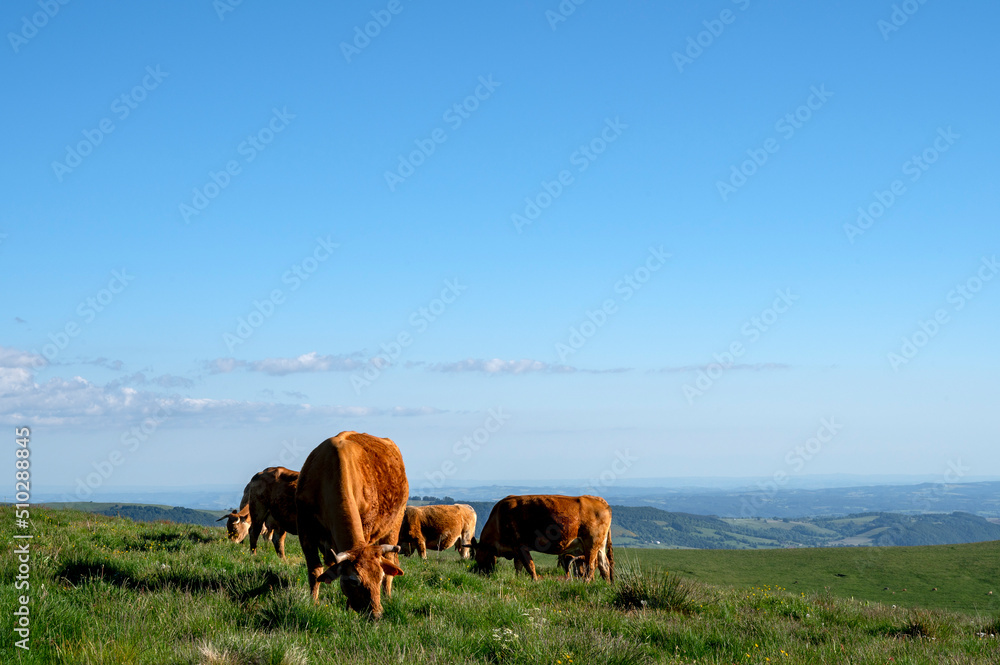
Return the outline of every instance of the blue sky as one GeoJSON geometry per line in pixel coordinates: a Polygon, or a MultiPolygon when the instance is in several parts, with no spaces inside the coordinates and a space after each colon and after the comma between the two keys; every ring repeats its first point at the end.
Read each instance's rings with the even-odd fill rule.
{"type": "Polygon", "coordinates": [[[586,2],[564,17],[557,2],[428,5],[401,0],[334,7],[318,3],[65,6],[12,2],[1,13],[7,44],[0,70],[11,96],[4,144],[0,258],[5,268],[0,325],[0,420],[33,429],[34,480],[41,487],[108,491],[127,486],[237,484],[276,460],[296,469],[312,446],[344,429],[391,437],[401,446],[414,490],[437,482],[604,478],[602,487],[642,477],[912,473],[944,478],[951,465],[992,476],[1000,463],[996,338],[1000,297],[997,174],[995,5],[983,2],[907,4],[902,15],[888,2],[778,7],[747,0],[684,4],[586,2]]]}

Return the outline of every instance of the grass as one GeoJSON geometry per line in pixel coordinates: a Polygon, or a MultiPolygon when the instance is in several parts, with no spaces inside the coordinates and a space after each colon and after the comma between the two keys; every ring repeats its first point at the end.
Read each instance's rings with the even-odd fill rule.
{"type": "Polygon", "coordinates": [[[1000,614],[1000,540],[991,542],[921,547],[867,547],[767,550],[663,550],[633,549],[628,551],[644,566],[660,567],[701,582],[747,586],[775,585],[806,594],[830,593],[842,597],[910,608],[931,608],[994,615],[1000,614]]]}
{"type": "MultiPolygon", "coordinates": [[[[810,592],[776,583],[723,586],[687,580],[673,564],[647,559],[645,551],[617,549],[619,583],[563,581],[552,557],[538,557],[541,581],[515,576],[510,562],[502,562],[495,576],[479,577],[454,552],[430,553],[428,562],[406,557],[381,622],[373,622],[346,610],[337,586],[323,586],[320,606],[307,597],[303,559],[295,537],[287,540],[288,564],[263,547],[252,559],[246,546],[227,542],[222,529],[161,523],[144,524],[75,512],[32,509],[31,652],[13,648],[10,611],[0,661],[18,663],[184,663],[301,665],[307,663],[552,663],[557,665],[661,663],[995,663],[1000,661],[1000,612],[957,613],[845,598],[825,589],[810,592]]],[[[16,606],[14,556],[0,558],[3,607],[16,606]]],[[[10,544],[14,531],[12,510],[1,508],[0,531],[10,544]]],[[[764,575],[780,567],[760,559],[756,573],[750,562],[740,562],[744,572],[764,575]]],[[[944,566],[948,558],[926,558],[944,566]]],[[[958,553],[951,567],[965,561],[958,553]]],[[[782,555],[781,550],[755,554],[782,555]]]]}

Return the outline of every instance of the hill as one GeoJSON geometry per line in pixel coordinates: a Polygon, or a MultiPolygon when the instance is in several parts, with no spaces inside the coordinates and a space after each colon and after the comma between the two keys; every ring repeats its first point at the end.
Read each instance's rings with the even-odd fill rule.
{"type": "MultiPolygon", "coordinates": [[[[777,582],[781,570],[851,572],[851,556],[878,551],[899,553],[883,562],[854,568],[869,587],[882,584],[880,577],[907,569],[942,579],[959,606],[974,607],[983,589],[953,585],[956,570],[997,577],[997,551],[984,545],[920,548],[751,551],[616,550],[618,581],[613,585],[559,580],[551,563],[539,557],[541,579],[535,583],[504,561],[490,578],[477,575],[452,552],[434,553],[427,562],[405,557],[382,620],[374,623],[346,609],[338,585],[323,585],[320,605],[314,605],[306,592],[304,562],[296,539],[288,539],[288,564],[266,550],[251,558],[245,547],[228,542],[221,527],[136,522],[74,511],[32,508],[29,573],[19,572],[14,556],[0,559],[0,598],[7,608],[19,608],[18,595],[29,595],[30,652],[4,644],[4,663],[289,664],[338,662],[517,663],[756,663],[885,662],[986,664],[1000,661],[1000,617],[995,606],[979,605],[977,614],[894,607],[888,603],[838,597],[840,589],[818,592],[777,582]],[[662,563],[713,583],[706,584],[656,572],[662,563]],[[18,574],[31,583],[21,591],[13,586],[18,574]]],[[[0,536],[10,543],[25,530],[16,525],[11,507],[0,508],[0,536]]]]}
{"type": "Polygon", "coordinates": [[[102,503],[86,502],[70,502],[68,503],[57,503],[41,504],[42,506],[57,509],[69,509],[109,516],[119,516],[142,522],[163,521],[210,526],[214,526],[219,517],[230,511],[209,511],[170,506],[141,504],[102,503]]]}
{"type": "MultiPolygon", "coordinates": [[[[834,518],[762,519],[721,519],[716,517],[664,511],[657,508],[613,505],[612,538],[616,544],[634,547],[713,549],[744,549],[876,545],[915,545],[948,544],[1000,540],[1000,525],[979,516],[958,512],[947,515],[906,515],[887,513],[867,513],[834,518]]],[[[477,513],[477,535],[493,507],[493,502],[470,502],[477,513]]]]}
{"type": "MultiPolygon", "coordinates": [[[[721,519],[716,517],[669,512],[650,507],[613,506],[612,538],[620,546],[651,548],[737,549],[757,549],[794,547],[920,545],[952,544],[1000,539],[1000,526],[981,517],[964,513],[945,515],[904,515],[888,513],[868,513],[834,518],[792,519],[721,519]]],[[[213,526],[225,512],[152,505],[80,502],[45,504],[58,510],[67,508],[109,516],[127,517],[135,521],[165,521],[213,526]]],[[[494,502],[470,502],[477,513],[477,535],[480,534],[494,502]]]]}

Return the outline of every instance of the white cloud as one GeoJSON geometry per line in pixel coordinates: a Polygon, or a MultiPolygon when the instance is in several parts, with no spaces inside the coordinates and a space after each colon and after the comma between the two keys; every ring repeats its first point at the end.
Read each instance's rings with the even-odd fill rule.
{"type": "Polygon", "coordinates": [[[45,366],[47,362],[43,356],[13,348],[0,346],[0,368],[32,368],[45,366]]]}
{"type": "Polygon", "coordinates": [[[354,355],[321,355],[314,351],[292,358],[271,358],[255,361],[245,361],[232,358],[224,358],[212,360],[208,364],[209,371],[214,374],[223,373],[228,373],[241,369],[256,372],[260,372],[274,376],[281,376],[293,373],[307,372],[352,371],[363,368],[365,364],[354,355]]]}
{"type": "Polygon", "coordinates": [[[109,383],[106,387],[113,388],[123,385],[155,385],[164,388],[192,388],[195,384],[194,380],[183,377],[167,374],[152,377],[148,377],[144,372],[135,372],[133,374],[121,377],[109,383]]]}
{"type": "Polygon", "coordinates": [[[449,373],[468,372],[478,372],[492,375],[503,374],[512,374],[545,373],[560,374],[580,372],[587,373],[613,373],[629,371],[628,368],[618,368],[606,370],[592,370],[528,359],[514,360],[504,360],[496,359],[468,359],[456,362],[440,363],[434,363],[412,362],[407,364],[408,367],[422,367],[429,371],[449,373]]]}
{"type": "Polygon", "coordinates": [[[37,383],[29,370],[22,368],[0,368],[0,422],[13,425],[33,425],[91,427],[121,426],[143,418],[168,413],[171,421],[183,418],[190,424],[221,425],[279,422],[309,418],[431,415],[442,411],[431,407],[385,407],[297,404],[287,404],[226,399],[195,398],[135,389],[114,381],[102,387],[78,376],[69,379],[53,378],[44,383],[37,383]]]}

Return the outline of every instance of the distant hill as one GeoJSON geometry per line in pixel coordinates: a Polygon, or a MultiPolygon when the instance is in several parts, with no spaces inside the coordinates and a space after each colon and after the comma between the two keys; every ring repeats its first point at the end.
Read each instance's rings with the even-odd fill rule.
{"type": "MultiPolygon", "coordinates": [[[[880,546],[902,546],[955,544],[1000,540],[1000,524],[969,513],[910,515],[882,512],[862,513],[840,517],[765,519],[734,519],[666,511],[651,507],[613,506],[612,536],[616,545],[647,548],[714,549],[763,549],[809,547],[880,546]]],[[[138,522],[166,521],[220,527],[217,519],[229,511],[210,511],[155,505],[81,502],[44,504],[54,509],[67,508],[104,515],[126,517],[138,522]]],[[[477,537],[481,531],[495,502],[468,502],[477,512],[477,537]]]]}
{"type": "Polygon", "coordinates": [[[210,511],[168,506],[137,504],[100,503],[88,502],[76,502],[74,503],[50,503],[41,505],[55,509],[70,509],[110,516],[116,516],[125,517],[137,522],[144,522],[165,521],[210,526],[219,526],[217,519],[230,511],[210,511]]]}
{"type": "Polygon", "coordinates": [[[660,488],[608,488],[604,495],[611,504],[635,506],[649,506],[671,511],[736,518],[772,517],[791,518],[802,516],[839,516],[864,513],[885,512],[917,514],[965,512],[984,517],[1000,518],[1000,482],[984,482],[948,484],[942,483],[926,483],[914,485],[885,485],[814,489],[781,489],[703,490],[695,488],[670,489],[660,488]]]}
{"type": "Polygon", "coordinates": [[[936,515],[904,515],[892,513],[865,513],[836,518],[762,519],[728,519],[662,511],[658,509],[614,506],[612,537],[625,546],[646,547],[714,549],[745,549],[847,546],[903,546],[953,544],[1000,540],[1000,526],[979,516],[958,512],[936,515]]]}
{"type": "MultiPolygon", "coordinates": [[[[737,519],[666,511],[651,507],[617,506],[613,506],[612,537],[616,544],[634,547],[715,549],[748,549],[837,546],[865,546],[953,544],[1000,540],[1000,525],[978,516],[960,512],[948,514],[906,515],[891,513],[864,513],[835,518],[737,519]]],[[[477,512],[477,537],[495,502],[468,502],[477,512]]]]}

